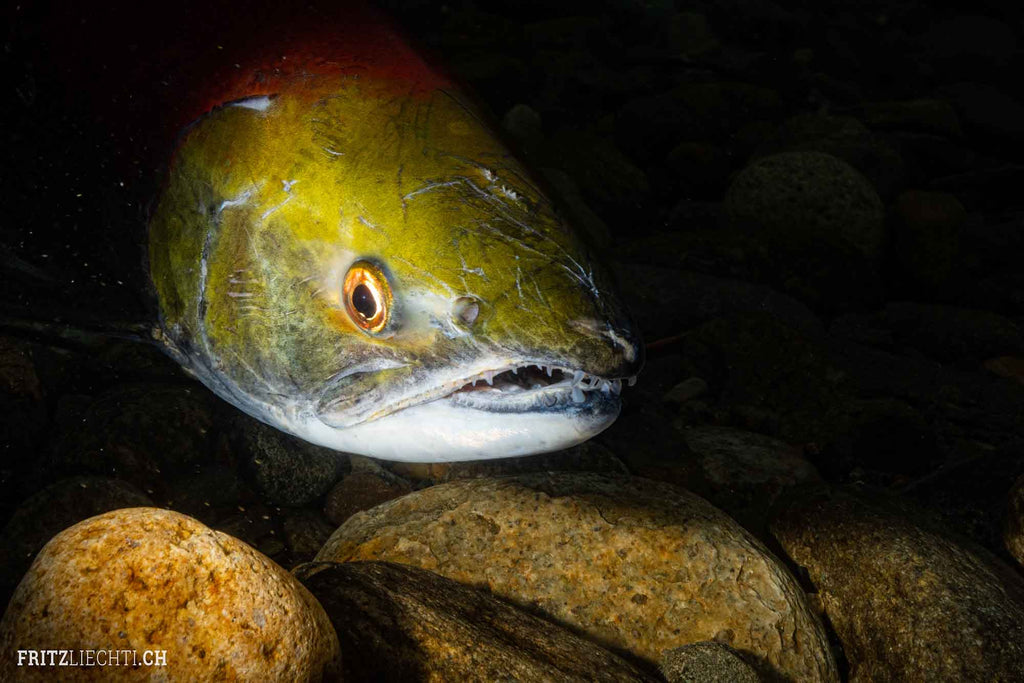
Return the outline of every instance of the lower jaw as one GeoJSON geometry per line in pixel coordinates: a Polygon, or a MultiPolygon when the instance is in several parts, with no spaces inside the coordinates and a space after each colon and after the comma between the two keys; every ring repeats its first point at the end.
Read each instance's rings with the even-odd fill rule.
{"type": "Polygon", "coordinates": [[[582,404],[565,405],[522,412],[505,412],[464,407],[443,399],[405,409],[376,420],[344,429],[332,428],[313,417],[291,430],[299,437],[325,447],[387,460],[410,462],[451,462],[523,456],[562,450],[587,440],[609,427],[618,415],[620,404],[617,398],[597,397],[582,404]]]}

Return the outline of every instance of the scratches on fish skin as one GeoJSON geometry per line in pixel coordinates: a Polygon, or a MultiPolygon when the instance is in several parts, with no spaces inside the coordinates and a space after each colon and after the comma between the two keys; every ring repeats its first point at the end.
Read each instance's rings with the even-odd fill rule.
{"type": "Polygon", "coordinates": [[[356,218],[361,224],[370,229],[374,231],[379,233],[383,233],[382,229],[377,225],[372,222],[364,216],[362,214],[356,218]]]}
{"type": "Polygon", "coordinates": [[[421,187],[402,196],[402,200],[403,204],[421,194],[437,190],[443,188],[457,185],[468,179],[458,177],[449,181],[430,181],[421,187]]]}
{"type": "Polygon", "coordinates": [[[297,180],[282,180],[281,182],[284,186],[285,194],[288,195],[282,203],[276,204],[268,209],[260,216],[260,220],[265,220],[275,211],[281,208],[290,202],[295,197],[292,193],[292,186],[299,181],[297,180]]]}
{"type": "Polygon", "coordinates": [[[432,280],[441,286],[449,296],[454,296],[454,292],[449,285],[428,271],[421,268],[415,265],[409,261],[401,257],[396,256],[393,260],[400,262],[416,271],[420,274],[432,280]]]}
{"type": "Polygon", "coordinates": [[[215,212],[217,216],[225,210],[225,209],[246,204],[256,189],[255,187],[251,187],[239,195],[232,199],[223,200],[217,208],[215,212]]]}

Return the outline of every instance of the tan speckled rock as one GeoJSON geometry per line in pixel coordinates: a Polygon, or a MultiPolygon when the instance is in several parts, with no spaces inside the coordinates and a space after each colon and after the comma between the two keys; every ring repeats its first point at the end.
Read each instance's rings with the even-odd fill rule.
{"type": "Polygon", "coordinates": [[[582,630],[604,646],[627,650],[655,664],[664,650],[697,641],[716,639],[752,655],[765,675],[806,681],[838,679],[822,627],[807,606],[803,592],[781,564],[746,531],[702,499],[672,486],[634,477],[577,473],[560,473],[459,481],[425,489],[356,515],[338,529],[316,558],[323,561],[386,560],[420,566],[466,584],[487,587],[492,592],[582,630]]]}
{"type": "Polygon", "coordinates": [[[1021,475],[1015,482],[1009,494],[1009,501],[1004,532],[1004,541],[1007,549],[1020,565],[1024,567],[1024,475],[1021,475]]]}
{"type": "Polygon", "coordinates": [[[296,568],[295,573],[325,607],[340,636],[345,679],[359,681],[386,680],[394,681],[608,681],[633,682],[658,680],[617,656],[555,624],[518,609],[492,595],[419,568],[387,562],[350,562],[346,563],[310,563],[296,568]]]}
{"type": "Polygon", "coordinates": [[[829,492],[807,493],[782,505],[771,523],[771,530],[793,560],[806,568],[850,662],[850,681],[1024,681],[1024,579],[981,547],[971,547],[949,536],[929,518],[897,501],[861,491],[829,492]]]}
{"type": "Polygon", "coordinates": [[[44,547],[16,591],[0,624],[0,680],[51,680],[58,672],[62,680],[148,680],[153,677],[174,681],[216,680],[317,680],[336,665],[339,649],[335,632],[321,606],[297,580],[267,558],[231,536],[214,531],[185,515],[154,508],[132,508],[113,511],[84,521],[58,534],[44,547]],[[166,650],[166,668],[99,667],[81,668],[17,667],[18,649],[123,650],[166,650]]]}
{"type": "Polygon", "coordinates": [[[683,646],[665,652],[660,665],[662,673],[669,683],[759,683],[760,678],[749,664],[743,660],[739,654],[729,647],[715,641],[707,641],[683,646]]]}

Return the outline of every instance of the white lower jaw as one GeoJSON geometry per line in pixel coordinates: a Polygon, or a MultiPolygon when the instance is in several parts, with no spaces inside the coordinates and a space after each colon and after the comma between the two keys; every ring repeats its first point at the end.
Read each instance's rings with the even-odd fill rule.
{"type": "Polygon", "coordinates": [[[333,449],[388,460],[410,462],[449,462],[522,456],[561,450],[585,441],[607,428],[617,417],[617,410],[598,414],[551,412],[499,413],[458,406],[447,400],[438,400],[399,411],[374,421],[343,429],[331,428],[312,415],[289,424],[287,430],[307,441],[333,449]]]}

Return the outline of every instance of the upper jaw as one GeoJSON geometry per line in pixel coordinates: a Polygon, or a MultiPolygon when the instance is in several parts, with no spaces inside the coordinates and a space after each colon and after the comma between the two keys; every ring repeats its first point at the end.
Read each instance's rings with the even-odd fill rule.
{"type": "Polygon", "coordinates": [[[622,383],[633,384],[637,376],[604,377],[583,371],[562,360],[512,360],[493,357],[467,365],[436,370],[417,382],[409,365],[362,374],[366,385],[355,378],[342,394],[322,399],[317,415],[324,424],[337,428],[347,428],[376,420],[406,409],[432,402],[444,402],[448,405],[495,413],[562,412],[577,410],[617,411],[622,383]],[[380,376],[394,374],[395,382],[381,381],[380,376]]]}

